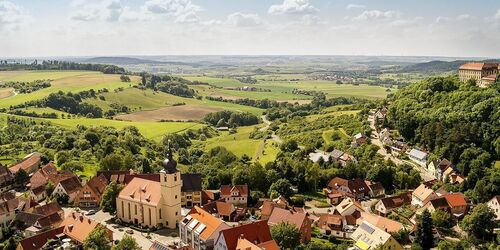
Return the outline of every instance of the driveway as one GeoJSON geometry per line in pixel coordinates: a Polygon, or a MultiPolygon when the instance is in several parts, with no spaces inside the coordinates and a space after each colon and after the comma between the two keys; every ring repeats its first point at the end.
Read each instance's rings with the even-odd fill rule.
{"type": "MultiPolygon", "coordinates": [[[[112,222],[111,219],[114,217],[108,213],[99,210],[96,214],[87,216],[90,218],[97,221],[106,226],[113,232],[113,240],[119,240],[123,238],[124,234],[128,234],[125,231],[129,229],[134,233],[128,235],[132,236],[141,247],[143,249],[149,249],[152,245],[155,240],[157,240],[163,243],[168,245],[176,243],[180,241],[180,237],[171,237],[170,235],[174,232],[177,236],[179,231],[168,229],[163,229],[150,233],[151,240],[146,238],[147,234],[127,227],[122,226],[112,222]]],[[[63,208],[66,216],[76,210],[73,208],[63,208]]]]}

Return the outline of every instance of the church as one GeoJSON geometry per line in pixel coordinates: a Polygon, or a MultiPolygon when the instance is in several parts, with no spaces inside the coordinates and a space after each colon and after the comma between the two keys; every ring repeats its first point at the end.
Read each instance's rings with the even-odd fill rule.
{"type": "Polygon", "coordinates": [[[134,178],[125,186],[116,199],[116,207],[117,205],[116,217],[122,221],[151,228],[160,228],[164,227],[168,228],[175,229],[181,217],[181,189],[182,183],[180,171],[177,170],[177,163],[173,158],[171,149],[169,148],[168,158],[163,162],[163,168],[160,172],[160,182],[139,178],[134,178]]]}

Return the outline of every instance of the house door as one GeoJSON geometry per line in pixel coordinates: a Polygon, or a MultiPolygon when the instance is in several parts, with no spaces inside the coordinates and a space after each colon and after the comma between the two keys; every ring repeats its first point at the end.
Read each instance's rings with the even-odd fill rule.
{"type": "Polygon", "coordinates": [[[134,224],[138,224],[138,219],[134,219],[134,224]]]}
{"type": "Polygon", "coordinates": [[[186,203],[186,207],[192,207],[192,203],[193,202],[189,201],[186,203]]]}

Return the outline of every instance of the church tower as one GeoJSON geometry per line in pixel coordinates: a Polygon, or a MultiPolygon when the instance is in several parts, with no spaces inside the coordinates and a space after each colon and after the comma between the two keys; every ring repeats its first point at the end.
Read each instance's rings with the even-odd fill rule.
{"type": "Polygon", "coordinates": [[[181,186],[182,184],[180,172],[176,169],[177,163],[173,158],[172,151],[169,145],[167,160],[166,158],[163,163],[164,169],[160,171],[160,176],[161,194],[162,200],[161,209],[159,212],[159,221],[163,222],[164,226],[168,228],[175,229],[181,217],[181,186]]]}

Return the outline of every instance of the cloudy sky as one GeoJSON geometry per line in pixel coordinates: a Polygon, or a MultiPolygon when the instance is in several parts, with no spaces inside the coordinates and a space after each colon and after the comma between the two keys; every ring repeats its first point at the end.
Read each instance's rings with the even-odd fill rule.
{"type": "Polygon", "coordinates": [[[262,55],[266,54],[351,55],[396,55],[475,56],[500,57],[500,0],[494,0],[309,0],[90,0],[0,0],[0,57],[35,56],[85,56],[108,55],[210,55],[215,54],[262,55]]]}

